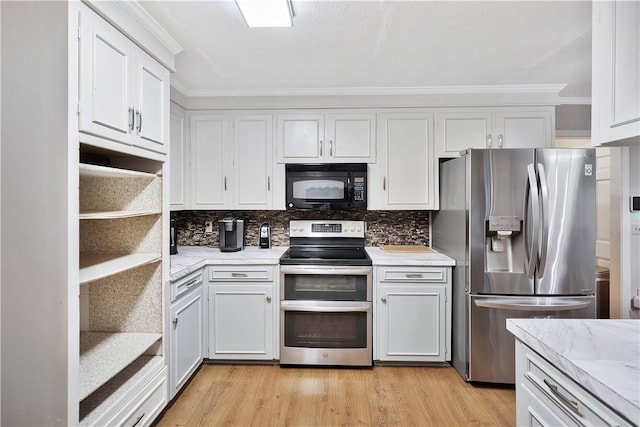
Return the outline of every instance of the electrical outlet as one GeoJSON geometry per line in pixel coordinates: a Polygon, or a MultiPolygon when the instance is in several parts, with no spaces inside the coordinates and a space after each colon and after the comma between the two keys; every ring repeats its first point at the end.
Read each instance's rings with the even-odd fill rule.
{"type": "Polygon", "coordinates": [[[634,235],[640,235],[640,224],[631,224],[631,234],[634,235]]]}
{"type": "Polygon", "coordinates": [[[211,221],[205,221],[205,232],[206,234],[210,234],[213,233],[213,222],[211,221]]]}

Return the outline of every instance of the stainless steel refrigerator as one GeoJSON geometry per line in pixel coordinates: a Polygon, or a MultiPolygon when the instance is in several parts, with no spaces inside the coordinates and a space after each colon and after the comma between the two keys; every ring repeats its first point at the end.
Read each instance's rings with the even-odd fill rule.
{"type": "Polygon", "coordinates": [[[465,380],[472,381],[513,384],[515,379],[514,338],[506,329],[506,318],[595,318],[595,149],[471,149],[459,158],[446,161],[440,164],[440,210],[432,217],[433,246],[456,259],[453,278],[452,363],[465,380]]]}

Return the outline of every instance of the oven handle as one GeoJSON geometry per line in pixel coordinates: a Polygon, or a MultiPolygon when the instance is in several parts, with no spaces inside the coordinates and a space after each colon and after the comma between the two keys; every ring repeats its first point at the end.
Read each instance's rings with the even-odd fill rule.
{"type": "Polygon", "coordinates": [[[292,275],[312,274],[333,275],[366,275],[368,276],[372,274],[372,267],[342,267],[320,266],[281,266],[280,271],[281,275],[291,274],[292,275]]]}
{"type": "Polygon", "coordinates": [[[280,301],[281,311],[293,311],[316,312],[368,312],[372,310],[372,302],[339,301],[303,301],[299,302],[295,301],[280,301]]]}

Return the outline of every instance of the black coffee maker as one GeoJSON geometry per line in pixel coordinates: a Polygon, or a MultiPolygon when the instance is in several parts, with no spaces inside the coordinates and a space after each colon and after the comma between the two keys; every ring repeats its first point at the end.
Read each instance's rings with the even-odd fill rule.
{"type": "Polygon", "coordinates": [[[244,246],[245,229],[244,228],[244,220],[235,218],[225,218],[218,221],[219,227],[219,246],[221,252],[233,252],[243,250],[244,246]]]}

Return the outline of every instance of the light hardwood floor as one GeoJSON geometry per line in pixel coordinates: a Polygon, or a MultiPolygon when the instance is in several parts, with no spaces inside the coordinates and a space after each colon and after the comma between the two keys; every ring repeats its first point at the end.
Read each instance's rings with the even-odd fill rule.
{"type": "Polygon", "coordinates": [[[282,368],[276,365],[231,365],[205,364],[171,406],[157,422],[158,426],[430,426],[515,426],[515,390],[511,387],[474,386],[464,382],[452,367],[399,367],[377,366],[372,369],[298,368],[282,368]]]}

